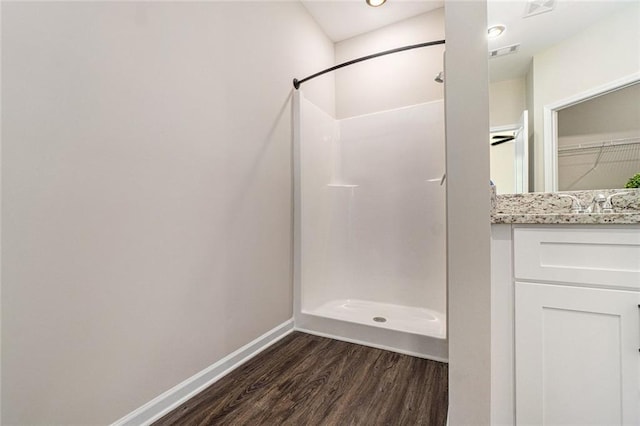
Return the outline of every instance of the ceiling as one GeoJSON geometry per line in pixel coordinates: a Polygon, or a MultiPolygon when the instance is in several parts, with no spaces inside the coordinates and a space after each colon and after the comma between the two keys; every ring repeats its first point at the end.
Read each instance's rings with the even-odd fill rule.
{"type": "Polygon", "coordinates": [[[331,40],[337,42],[374,30],[405,19],[425,13],[444,6],[444,1],[391,0],[379,7],[369,7],[364,0],[300,0],[331,40]]]}
{"type": "MultiPolygon", "coordinates": [[[[492,58],[489,62],[491,81],[499,81],[525,76],[533,55],[595,23],[596,21],[630,5],[634,0],[530,0],[541,5],[552,4],[556,5],[552,11],[524,17],[528,9],[528,2],[524,0],[488,0],[488,25],[503,24],[508,28],[501,37],[489,41],[489,50],[495,49],[520,43],[520,51],[513,54],[492,58]]],[[[444,1],[417,0],[389,0],[382,6],[375,8],[367,6],[364,0],[300,0],[331,40],[338,42],[444,6],[444,1]]]]}
{"type": "Polygon", "coordinates": [[[518,53],[489,59],[489,70],[492,81],[501,81],[526,75],[532,56],[594,24],[598,21],[630,5],[630,1],[597,1],[555,0],[555,8],[551,11],[531,16],[524,17],[527,10],[527,2],[522,0],[514,1],[488,1],[488,26],[500,24],[505,25],[508,29],[499,37],[489,41],[489,50],[520,43],[520,49],[518,53]]]}

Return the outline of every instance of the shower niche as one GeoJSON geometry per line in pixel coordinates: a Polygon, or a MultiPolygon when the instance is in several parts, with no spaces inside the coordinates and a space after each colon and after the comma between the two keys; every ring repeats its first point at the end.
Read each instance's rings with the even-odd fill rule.
{"type": "Polygon", "coordinates": [[[446,326],[446,226],[444,171],[444,106],[441,100],[339,120],[335,119],[304,98],[303,91],[296,91],[294,105],[294,209],[295,213],[294,282],[294,317],[296,328],[309,332],[442,361],[447,360],[446,326]]]}

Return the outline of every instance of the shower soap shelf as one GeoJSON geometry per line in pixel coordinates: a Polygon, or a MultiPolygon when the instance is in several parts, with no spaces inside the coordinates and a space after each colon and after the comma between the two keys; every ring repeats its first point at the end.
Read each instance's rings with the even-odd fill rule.
{"type": "Polygon", "coordinates": [[[358,185],[340,184],[327,184],[328,187],[337,188],[355,188],[360,186],[358,185]]]}

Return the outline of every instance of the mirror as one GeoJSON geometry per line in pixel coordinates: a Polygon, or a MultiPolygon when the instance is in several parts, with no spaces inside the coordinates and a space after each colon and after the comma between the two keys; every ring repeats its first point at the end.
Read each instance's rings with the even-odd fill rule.
{"type": "MultiPolygon", "coordinates": [[[[492,131],[517,126],[523,112],[528,110],[528,162],[527,185],[521,185],[520,189],[513,187],[513,192],[600,189],[609,185],[624,186],[623,177],[614,181],[598,179],[598,175],[610,177],[603,169],[624,163],[624,173],[640,173],[640,160],[631,147],[635,137],[640,139],[640,131],[620,128],[583,129],[575,128],[580,124],[593,124],[594,120],[577,118],[579,114],[591,109],[587,104],[600,98],[596,103],[607,104],[602,96],[616,93],[618,89],[639,87],[640,77],[640,2],[616,1],[524,0],[504,1],[488,0],[488,24],[506,26],[505,31],[499,37],[489,40],[490,116],[492,131]],[[596,161],[599,149],[593,148],[593,144],[613,143],[628,143],[627,149],[603,147],[600,160],[596,161]],[[592,151],[589,156],[577,150],[581,144],[592,151]],[[558,135],[558,131],[567,132],[569,126],[571,144],[565,135],[558,135]],[[581,165],[577,155],[584,160],[581,165]],[[565,171],[568,163],[570,172],[565,171]]],[[[610,107],[600,108],[599,121],[612,124],[619,121],[619,110],[610,107]]],[[[629,96],[640,106],[640,91],[635,90],[629,96]]],[[[630,111],[631,120],[640,123],[640,117],[630,111]]]]}
{"type": "Polygon", "coordinates": [[[640,90],[638,75],[632,75],[544,107],[545,190],[550,191],[560,191],[593,189],[622,188],[640,169],[640,162],[637,149],[640,138],[640,90]]]}
{"type": "Polygon", "coordinates": [[[557,152],[557,161],[556,170],[549,170],[549,174],[556,177],[556,182],[552,182],[552,187],[560,191],[571,191],[587,189],[623,188],[631,177],[640,172],[640,83],[636,83],[605,93],[558,110],[553,118],[556,130],[552,135],[551,150],[557,152]]]}

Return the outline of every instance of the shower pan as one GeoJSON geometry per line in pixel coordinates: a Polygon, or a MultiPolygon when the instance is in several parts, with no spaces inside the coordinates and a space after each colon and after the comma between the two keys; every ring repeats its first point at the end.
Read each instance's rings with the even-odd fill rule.
{"type": "Polygon", "coordinates": [[[301,90],[294,93],[294,240],[294,318],[296,328],[307,332],[442,361],[447,360],[446,321],[446,262],[444,160],[444,106],[442,100],[340,120],[336,120],[304,98],[301,90]]]}

